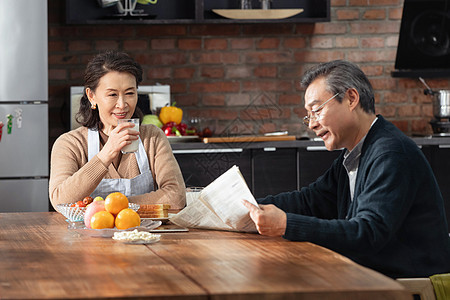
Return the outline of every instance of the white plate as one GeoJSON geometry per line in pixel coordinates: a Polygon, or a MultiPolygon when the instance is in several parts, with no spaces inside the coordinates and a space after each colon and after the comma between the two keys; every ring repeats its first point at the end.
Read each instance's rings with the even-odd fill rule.
{"type": "Polygon", "coordinates": [[[160,241],[160,237],[154,239],[146,241],[147,240],[120,240],[118,241],[127,244],[142,244],[140,245],[151,244],[156,243],[160,241]]]}
{"type": "Polygon", "coordinates": [[[122,230],[116,228],[94,229],[89,229],[85,227],[84,226],[83,231],[87,233],[89,236],[94,237],[102,237],[109,238],[113,236],[115,231],[116,232],[127,231],[131,231],[135,229],[137,229],[140,231],[145,231],[149,232],[149,231],[158,227],[161,226],[162,222],[160,221],[155,221],[148,219],[143,219],[140,226],[130,228],[122,230]]]}
{"type": "Polygon", "coordinates": [[[199,136],[195,135],[193,136],[167,136],[168,139],[170,143],[188,142],[192,142],[198,140],[199,140],[199,136]]]}

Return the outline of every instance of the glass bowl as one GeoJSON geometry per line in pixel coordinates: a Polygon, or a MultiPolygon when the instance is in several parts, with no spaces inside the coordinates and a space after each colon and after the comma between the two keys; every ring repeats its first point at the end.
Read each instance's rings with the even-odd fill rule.
{"type": "MultiPolygon", "coordinates": [[[[84,216],[86,209],[86,207],[72,207],[73,203],[68,203],[64,204],[60,204],[56,205],[56,207],[57,211],[63,215],[71,222],[80,222],[84,221],[84,216]]],[[[129,208],[134,209],[132,210],[136,211],[139,209],[140,205],[135,203],[129,203],[129,208]]]]}
{"type": "Polygon", "coordinates": [[[86,207],[71,207],[72,203],[68,203],[66,204],[60,204],[56,205],[56,207],[57,211],[66,217],[69,221],[74,222],[83,221],[84,219],[84,214],[86,210],[86,207]]]}

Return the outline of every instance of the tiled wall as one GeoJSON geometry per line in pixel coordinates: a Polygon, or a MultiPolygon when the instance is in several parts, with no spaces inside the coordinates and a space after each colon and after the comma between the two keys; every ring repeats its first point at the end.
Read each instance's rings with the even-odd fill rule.
{"type": "MultiPolygon", "coordinates": [[[[288,129],[291,134],[302,135],[306,129],[299,120],[305,113],[303,107],[303,93],[298,82],[305,69],[317,63],[337,59],[345,59],[358,63],[369,76],[376,93],[376,110],[394,123],[407,134],[427,134],[432,132],[428,123],[432,118],[431,97],[423,95],[423,87],[418,80],[392,78],[390,74],[394,66],[403,0],[331,0],[331,22],[310,24],[292,23],[269,24],[187,25],[66,25],[64,0],[49,0],[49,51],[50,141],[69,129],[69,86],[83,84],[83,71],[87,62],[94,54],[106,49],[119,49],[127,52],[138,60],[143,66],[145,71],[143,84],[163,83],[171,86],[172,98],[185,112],[186,116],[202,116],[209,119],[219,133],[225,130],[235,133],[256,133],[288,129]]],[[[431,79],[427,82],[434,88],[450,88],[449,79],[431,79]]]]}

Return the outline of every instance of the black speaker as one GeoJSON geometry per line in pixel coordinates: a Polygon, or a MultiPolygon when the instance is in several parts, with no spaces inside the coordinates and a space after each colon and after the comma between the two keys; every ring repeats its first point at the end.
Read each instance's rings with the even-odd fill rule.
{"type": "Polygon", "coordinates": [[[450,76],[450,11],[449,13],[450,0],[405,0],[404,5],[395,65],[397,72],[410,73],[417,76],[393,76],[396,77],[414,77],[418,76],[427,77],[433,77],[450,76]]]}

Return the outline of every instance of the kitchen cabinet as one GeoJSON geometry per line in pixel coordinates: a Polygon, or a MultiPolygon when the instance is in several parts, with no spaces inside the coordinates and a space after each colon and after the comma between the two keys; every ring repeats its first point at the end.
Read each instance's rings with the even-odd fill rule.
{"type": "MultiPolygon", "coordinates": [[[[323,22],[330,20],[330,0],[282,0],[270,1],[271,9],[303,9],[303,12],[287,18],[281,19],[256,19],[246,20],[225,18],[212,11],[214,9],[240,9],[240,0],[158,0],[157,4],[144,5],[136,4],[136,10],[141,10],[140,15],[132,16],[119,16],[117,7],[113,6],[102,8],[97,1],[91,0],[66,0],[66,22],[69,24],[173,24],[216,23],[264,23],[269,22],[273,23],[296,22],[300,23],[323,22]]],[[[260,9],[261,5],[260,0],[251,0],[253,9],[260,9]]]]}
{"type": "Polygon", "coordinates": [[[341,150],[333,151],[329,151],[323,146],[307,146],[307,147],[299,149],[299,161],[298,165],[299,173],[298,179],[300,188],[308,185],[312,183],[328,169],[329,169],[335,159],[341,154],[341,150]]]}
{"type": "Polygon", "coordinates": [[[243,147],[207,146],[206,148],[188,149],[174,149],[173,151],[181,169],[186,186],[192,186],[205,187],[215,179],[234,165],[238,165],[248,186],[256,198],[264,197],[268,195],[273,195],[283,192],[296,190],[313,182],[328,169],[335,158],[339,155],[340,151],[328,152],[323,146],[302,148],[292,147],[285,148],[281,147],[259,147],[247,149],[243,147]]]}
{"type": "Polygon", "coordinates": [[[253,180],[252,185],[253,193],[256,198],[264,197],[268,195],[275,195],[282,192],[292,191],[297,189],[297,149],[281,149],[273,147],[267,147],[269,148],[257,149],[252,150],[252,176],[253,180]]]}
{"type": "Polygon", "coordinates": [[[252,177],[251,164],[251,151],[240,148],[217,148],[194,149],[178,150],[173,150],[175,157],[177,160],[183,175],[184,180],[187,187],[204,187],[206,186],[234,165],[238,166],[247,184],[251,188],[252,177]]]}
{"type": "Polygon", "coordinates": [[[450,145],[441,145],[437,146],[422,146],[422,150],[429,162],[432,168],[437,181],[444,200],[444,204],[445,208],[448,225],[448,229],[450,234],[450,183],[449,185],[450,180],[449,176],[450,172],[450,145]]]}

